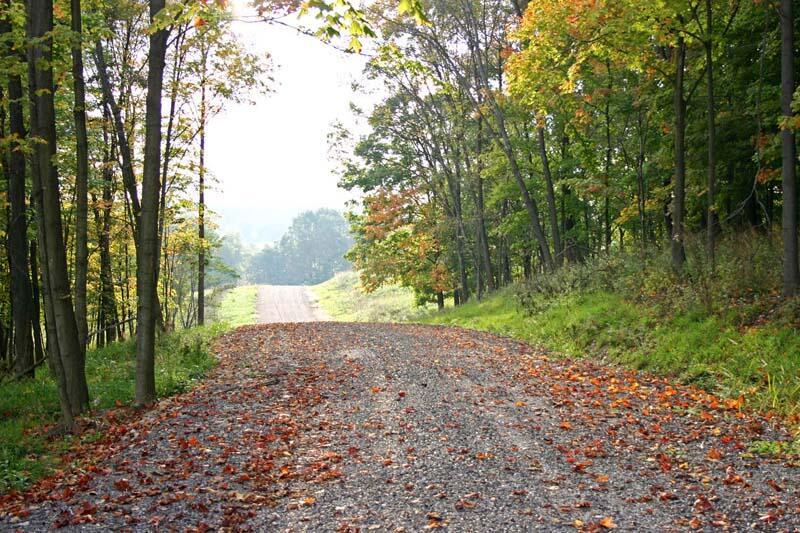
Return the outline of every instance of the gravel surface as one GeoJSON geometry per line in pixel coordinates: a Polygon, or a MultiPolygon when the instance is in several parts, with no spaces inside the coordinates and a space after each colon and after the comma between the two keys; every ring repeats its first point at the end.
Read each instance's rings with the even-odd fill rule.
{"type": "Polygon", "coordinates": [[[259,317],[259,323],[274,323],[309,322],[327,320],[327,316],[316,304],[316,299],[306,286],[284,286],[264,285],[259,287],[257,302],[257,309],[259,317]]]}
{"type": "Polygon", "coordinates": [[[184,395],[167,400],[134,422],[110,426],[108,439],[87,448],[80,466],[40,485],[33,493],[0,500],[0,528],[39,530],[59,525],[71,529],[313,531],[417,531],[442,528],[455,531],[604,530],[613,528],[627,531],[742,530],[797,531],[800,526],[800,470],[787,459],[752,455],[747,449],[753,440],[786,440],[789,435],[774,423],[740,411],[737,402],[719,400],[698,390],[671,384],[665,380],[585,361],[553,360],[525,344],[487,334],[452,328],[379,324],[307,323],[248,326],[224,336],[217,344],[222,363],[205,383],[184,395]]]}

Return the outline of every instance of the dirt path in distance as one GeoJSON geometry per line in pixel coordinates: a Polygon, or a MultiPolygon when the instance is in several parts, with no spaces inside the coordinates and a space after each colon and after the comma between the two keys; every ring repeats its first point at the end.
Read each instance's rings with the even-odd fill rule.
{"type": "Polygon", "coordinates": [[[306,286],[284,286],[266,285],[259,287],[257,302],[257,309],[260,323],[314,322],[328,320],[326,314],[316,306],[315,299],[306,286]]]}

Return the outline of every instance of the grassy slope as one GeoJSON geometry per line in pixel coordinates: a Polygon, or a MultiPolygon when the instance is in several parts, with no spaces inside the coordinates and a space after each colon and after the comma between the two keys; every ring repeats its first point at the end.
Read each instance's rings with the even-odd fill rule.
{"type": "Polygon", "coordinates": [[[224,292],[218,305],[214,311],[214,317],[215,321],[224,323],[231,327],[237,327],[243,325],[256,323],[258,318],[257,315],[256,303],[258,292],[258,285],[236,286],[224,292]]]}
{"type": "Polygon", "coordinates": [[[334,320],[357,322],[381,322],[390,321],[397,322],[410,321],[419,318],[427,313],[427,309],[416,307],[413,292],[409,289],[397,286],[382,287],[370,294],[365,294],[359,289],[360,285],[357,273],[353,272],[343,272],[338,274],[331,279],[318,285],[311,287],[323,310],[334,320]]]}
{"type": "Polygon", "coordinates": [[[720,317],[687,312],[665,317],[654,308],[628,301],[618,295],[601,292],[561,296],[527,317],[519,307],[515,294],[509,289],[479,303],[474,302],[424,319],[427,323],[456,325],[494,332],[522,339],[552,350],[555,354],[576,357],[601,357],[633,367],[676,377],[682,381],[692,383],[725,396],[745,395],[750,405],[758,409],[773,409],[789,415],[797,415],[800,411],[800,335],[796,329],[769,325],[739,330],[720,317]]]}

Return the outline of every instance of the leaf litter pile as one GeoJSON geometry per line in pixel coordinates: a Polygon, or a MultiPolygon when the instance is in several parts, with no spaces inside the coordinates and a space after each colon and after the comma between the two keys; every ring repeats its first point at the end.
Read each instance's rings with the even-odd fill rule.
{"type": "Polygon", "coordinates": [[[110,425],[101,441],[84,446],[72,459],[73,466],[37,484],[30,492],[0,495],[0,529],[234,530],[345,531],[448,529],[462,531],[584,530],[797,530],[800,525],[800,469],[787,458],[757,456],[748,451],[754,440],[786,440],[791,437],[775,422],[741,411],[741,401],[723,401],[696,389],[671,384],[666,380],[585,361],[551,360],[525,344],[491,335],[454,328],[377,324],[306,323],[247,326],[221,337],[216,346],[221,363],[205,382],[186,394],[166,400],[138,419],[110,425]]]}

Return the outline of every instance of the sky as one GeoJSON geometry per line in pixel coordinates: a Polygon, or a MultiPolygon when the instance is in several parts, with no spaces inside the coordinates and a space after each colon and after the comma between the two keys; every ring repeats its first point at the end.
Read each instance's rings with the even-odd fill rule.
{"type": "MultiPolygon", "coordinates": [[[[239,233],[244,243],[257,247],[278,240],[289,226],[293,217],[303,211],[324,207],[344,210],[346,201],[355,196],[338,188],[334,162],[329,162],[327,136],[336,120],[348,125],[356,124],[350,108],[351,101],[368,110],[374,97],[352,91],[351,83],[360,79],[365,58],[339,51],[315,39],[290,28],[263,23],[235,22],[234,28],[253,53],[270,53],[272,60],[274,81],[271,94],[254,96],[255,104],[230,104],[209,122],[207,142],[207,167],[217,182],[207,194],[208,207],[216,213],[220,232],[226,234],[239,233]]],[[[236,0],[232,5],[238,19],[252,13],[245,0],[236,0]]]]}

